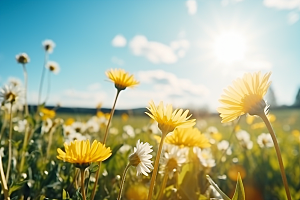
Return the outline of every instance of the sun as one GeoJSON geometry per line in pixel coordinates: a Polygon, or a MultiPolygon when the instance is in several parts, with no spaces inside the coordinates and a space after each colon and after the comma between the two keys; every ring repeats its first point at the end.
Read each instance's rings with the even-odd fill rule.
{"type": "Polygon", "coordinates": [[[229,32],[224,32],[220,34],[220,35],[216,37],[214,45],[214,51],[215,55],[219,61],[229,64],[234,62],[243,60],[245,56],[246,47],[245,38],[240,33],[233,31],[227,31],[229,32]]]}

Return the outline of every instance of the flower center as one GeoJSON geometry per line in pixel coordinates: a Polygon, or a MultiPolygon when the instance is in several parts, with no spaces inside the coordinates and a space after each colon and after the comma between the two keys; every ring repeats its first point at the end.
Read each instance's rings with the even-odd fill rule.
{"type": "Polygon", "coordinates": [[[53,66],[49,66],[49,70],[52,71],[56,70],[55,69],[55,67],[53,66]]]}
{"type": "Polygon", "coordinates": [[[14,93],[10,92],[8,92],[5,97],[6,100],[10,102],[14,102],[16,99],[16,95],[14,93]]]}
{"type": "Polygon", "coordinates": [[[173,171],[175,169],[176,170],[178,166],[177,160],[174,158],[170,158],[168,161],[166,167],[167,165],[167,170],[169,171],[173,171]]]}
{"type": "Polygon", "coordinates": [[[136,167],[140,162],[141,164],[141,161],[139,157],[136,153],[133,154],[129,156],[129,161],[131,165],[136,167]]]}

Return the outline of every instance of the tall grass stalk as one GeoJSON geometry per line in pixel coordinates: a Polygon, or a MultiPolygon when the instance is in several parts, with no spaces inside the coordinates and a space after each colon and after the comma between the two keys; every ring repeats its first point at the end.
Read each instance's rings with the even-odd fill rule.
{"type": "MultiPolygon", "coordinates": [[[[119,94],[121,90],[117,89],[117,91],[113,106],[111,110],[108,122],[106,128],[104,136],[102,143],[105,145],[107,139],[109,127],[113,116],[114,114],[116,104],[119,94]]],[[[95,195],[96,191],[96,189],[98,182],[99,175],[101,168],[101,162],[102,164],[101,160],[98,164],[99,166],[95,176],[95,182],[92,193],[91,198],[91,200],[94,200],[95,195]]]]}
{"type": "Polygon", "coordinates": [[[85,169],[83,168],[81,168],[81,191],[83,199],[84,200],[86,200],[85,191],[85,186],[84,184],[85,180],[84,182],[85,176],[85,169]]]}
{"type": "Polygon", "coordinates": [[[148,200],[151,200],[152,198],[154,187],[155,183],[158,170],[159,163],[163,145],[165,137],[166,137],[167,133],[162,133],[161,141],[160,142],[156,157],[154,167],[152,174],[149,190],[148,196],[148,200]]]}
{"type": "Polygon", "coordinates": [[[21,65],[23,66],[24,82],[25,86],[24,96],[25,106],[25,116],[28,116],[29,114],[28,108],[27,97],[27,93],[28,77],[27,72],[25,64],[21,65]]]}
{"type": "Polygon", "coordinates": [[[161,200],[164,193],[164,190],[166,186],[168,178],[168,174],[169,172],[166,167],[166,170],[165,170],[163,179],[162,184],[160,188],[160,191],[158,195],[158,198],[155,199],[160,200],[161,200]]]}
{"type": "Polygon", "coordinates": [[[122,195],[122,191],[124,186],[126,175],[128,170],[131,165],[129,164],[128,163],[124,170],[121,181],[120,189],[117,200],[121,200],[122,195]]]}
{"type": "Polygon", "coordinates": [[[6,176],[6,182],[8,182],[10,171],[11,166],[12,152],[12,110],[13,102],[11,102],[10,111],[10,115],[9,122],[10,120],[9,136],[9,141],[8,139],[9,145],[9,153],[8,162],[6,176]]]}
{"type": "MultiPolygon", "coordinates": [[[[43,83],[44,81],[45,67],[47,63],[48,58],[48,54],[46,50],[44,60],[44,65],[43,65],[41,78],[39,88],[38,101],[37,106],[41,105],[40,104],[41,97],[42,93],[43,83]]],[[[38,113],[38,108],[37,111],[38,113]]]]}
{"type": "Polygon", "coordinates": [[[4,172],[3,167],[2,159],[2,155],[0,153],[0,176],[1,180],[2,192],[3,190],[5,200],[6,200],[10,199],[8,195],[8,190],[7,181],[6,181],[4,172]]]}

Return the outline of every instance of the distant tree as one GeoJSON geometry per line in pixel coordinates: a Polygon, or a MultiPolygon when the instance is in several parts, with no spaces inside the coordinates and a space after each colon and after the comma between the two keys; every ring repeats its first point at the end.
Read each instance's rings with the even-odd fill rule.
{"type": "Polygon", "coordinates": [[[296,106],[300,106],[300,88],[299,88],[296,96],[294,105],[296,106]]]}
{"type": "Polygon", "coordinates": [[[267,103],[273,107],[276,107],[277,105],[276,97],[274,91],[272,87],[270,86],[267,93],[266,97],[267,103]]]}

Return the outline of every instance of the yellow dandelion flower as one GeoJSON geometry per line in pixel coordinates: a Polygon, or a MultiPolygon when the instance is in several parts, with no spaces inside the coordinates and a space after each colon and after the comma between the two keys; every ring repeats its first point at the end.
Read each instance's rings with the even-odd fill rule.
{"type": "Polygon", "coordinates": [[[126,122],[128,120],[129,116],[127,113],[123,113],[121,116],[122,121],[126,122]]]}
{"type": "Polygon", "coordinates": [[[59,148],[57,150],[58,153],[57,158],[66,162],[72,163],[76,165],[76,167],[86,167],[90,165],[90,163],[95,162],[103,161],[110,157],[112,153],[109,147],[107,148],[101,143],[95,140],[93,142],[91,146],[90,145],[90,140],[82,141],[74,140],[76,141],[72,141],[69,145],[66,143],[64,144],[65,150],[66,151],[64,151],[59,148]]]}
{"type": "Polygon", "coordinates": [[[179,128],[175,129],[172,135],[168,135],[166,138],[165,142],[168,143],[176,145],[180,147],[192,147],[207,148],[211,146],[208,139],[205,135],[201,134],[201,133],[197,128],[193,128],[191,127],[189,128],[179,128]]]}
{"type": "Polygon", "coordinates": [[[51,110],[46,108],[42,108],[40,112],[41,116],[42,116],[42,120],[44,121],[48,119],[49,118],[51,119],[55,117],[56,113],[54,110],[51,110]]]}
{"type": "Polygon", "coordinates": [[[263,75],[259,72],[257,73],[246,73],[242,79],[239,78],[233,82],[233,86],[229,86],[228,88],[224,90],[224,93],[219,100],[223,106],[218,108],[218,112],[219,112],[222,119],[222,123],[232,121],[242,115],[248,113],[251,115],[257,115],[264,112],[268,107],[265,102],[263,98],[267,91],[271,83],[269,79],[271,72],[267,73],[263,75]]]}
{"type": "Polygon", "coordinates": [[[65,122],[64,124],[67,126],[73,125],[72,124],[76,121],[72,118],[68,118],[65,122]]]}
{"type": "Polygon", "coordinates": [[[129,75],[127,71],[126,73],[125,70],[121,69],[111,69],[106,72],[106,76],[113,82],[115,83],[115,87],[119,90],[124,90],[128,87],[133,87],[139,84],[140,83],[136,80],[135,80],[133,75],[129,75]]]}
{"type": "Polygon", "coordinates": [[[173,108],[171,104],[167,104],[165,108],[162,101],[158,106],[155,106],[154,102],[150,101],[148,109],[150,113],[146,112],[146,114],[156,121],[157,121],[159,129],[162,131],[163,136],[165,136],[170,132],[174,131],[175,128],[187,128],[191,127],[195,125],[195,119],[189,119],[191,115],[187,116],[189,111],[190,110],[187,110],[183,112],[183,109],[177,109],[173,111],[173,108]]]}

